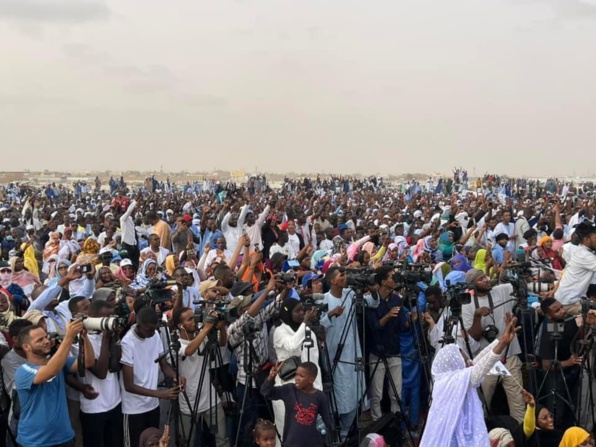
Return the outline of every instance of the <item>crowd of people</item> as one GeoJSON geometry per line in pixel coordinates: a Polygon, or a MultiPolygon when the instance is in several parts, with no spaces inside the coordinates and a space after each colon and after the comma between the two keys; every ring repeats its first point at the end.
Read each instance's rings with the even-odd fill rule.
{"type": "Polygon", "coordinates": [[[389,414],[400,429],[397,439],[386,440],[393,445],[452,446],[594,446],[593,360],[592,327],[596,322],[596,202],[585,188],[568,183],[513,180],[489,174],[475,182],[459,167],[450,178],[424,184],[414,181],[393,188],[381,178],[318,177],[286,180],[274,191],[263,176],[251,177],[246,185],[199,181],[182,185],[152,177],[137,187],[112,178],[106,190],[98,178],[93,184],[76,183],[73,190],[59,186],[4,185],[0,189],[0,345],[2,389],[0,404],[0,445],[37,446],[321,446],[355,439],[371,446],[381,445],[389,414]],[[365,433],[367,425],[381,433],[365,433]]]}

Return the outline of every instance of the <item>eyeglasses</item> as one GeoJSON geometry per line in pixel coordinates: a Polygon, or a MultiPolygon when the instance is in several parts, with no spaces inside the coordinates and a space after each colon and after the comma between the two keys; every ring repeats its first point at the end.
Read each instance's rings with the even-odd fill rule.
{"type": "Polygon", "coordinates": [[[2,268],[1,270],[0,268],[0,273],[10,273],[13,271],[9,268],[2,268]]]}
{"type": "Polygon", "coordinates": [[[546,421],[550,419],[554,419],[554,415],[551,413],[548,414],[542,417],[539,417],[539,420],[546,421]]]}

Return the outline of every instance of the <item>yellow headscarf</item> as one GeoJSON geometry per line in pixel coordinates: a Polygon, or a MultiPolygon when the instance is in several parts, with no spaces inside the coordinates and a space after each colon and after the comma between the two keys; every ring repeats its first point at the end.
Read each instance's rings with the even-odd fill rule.
{"type": "Polygon", "coordinates": [[[166,257],[164,264],[166,270],[168,274],[168,275],[173,276],[175,268],[176,268],[175,263],[175,255],[171,254],[166,257]]]}
{"type": "Polygon", "coordinates": [[[485,249],[479,249],[475,257],[473,264],[473,268],[480,270],[484,272],[485,272],[486,266],[486,260],[487,250],[485,249]]]}
{"type": "Polygon", "coordinates": [[[565,431],[564,435],[558,447],[577,447],[589,438],[590,434],[585,430],[579,427],[571,427],[565,431]]]}

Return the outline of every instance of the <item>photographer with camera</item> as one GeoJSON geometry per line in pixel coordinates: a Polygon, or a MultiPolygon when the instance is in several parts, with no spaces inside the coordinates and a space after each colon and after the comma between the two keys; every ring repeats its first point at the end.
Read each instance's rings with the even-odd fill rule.
{"type": "Polygon", "coordinates": [[[578,315],[581,311],[580,299],[585,295],[590,284],[594,282],[594,275],[596,272],[596,226],[588,221],[584,221],[576,226],[575,233],[579,239],[579,244],[573,251],[564,269],[559,283],[554,295],[554,298],[562,304],[566,312],[571,315],[578,315]]]}
{"type": "MultiPolygon", "coordinates": [[[[111,349],[118,336],[114,331],[91,331],[88,335],[95,361],[94,365],[90,367],[84,377],[79,378],[80,383],[92,391],[91,395],[85,392],[80,395],[80,417],[85,447],[101,447],[105,445],[123,445],[123,433],[120,384],[118,378],[118,371],[113,371],[110,367],[111,362],[120,362],[120,349],[111,349]]],[[[89,308],[89,318],[106,318],[112,316],[113,308],[109,302],[97,300],[92,302],[89,308]]]]}
{"type": "MultiPolygon", "coordinates": [[[[481,270],[473,269],[467,272],[465,278],[467,283],[474,287],[475,293],[470,304],[462,305],[462,316],[465,328],[470,336],[480,343],[480,348],[474,354],[485,348],[501,334],[507,328],[506,315],[512,312],[517,301],[512,296],[514,287],[510,284],[503,284],[492,287],[489,279],[481,270]]],[[[517,335],[509,345],[504,355],[505,359],[503,362],[512,375],[502,377],[502,384],[507,397],[510,415],[519,422],[523,421],[525,410],[523,399],[519,392],[519,385],[523,380],[521,371],[522,363],[519,357],[521,350],[517,335]]],[[[489,408],[498,381],[500,376],[491,375],[486,378],[482,384],[482,389],[489,408]]]]}
{"type": "MultiPolygon", "coordinates": [[[[445,333],[445,324],[449,316],[445,311],[446,301],[440,286],[429,286],[424,292],[427,303],[427,309],[423,316],[425,323],[427,324],[428,338],[430,344],[435,351],[435,355],[444,345],[443,340],[445,333]]],[[[468,353],[464,331],[459,322],[454,326],[451,334],[457,344],[463,352],[468,353]]],[[[477,352],[480,346],[478,342],[472,337],[467,337],[467,341],[472,352],[477,352]]]]}
{"type": "MultiPolygon", "coordinates": [[[[555,368],[549,372],[545,389],[541,390],[543,396],[538,396],[539,400],[548,395],[545,405],[553,409],[556,427],[563,430],[575,424],[573,412],[577,407],[577,390],[581,373],[582,357],[574,354],[574,347],[576,342],[582,339],[583,333],[583,324],[578,324],[575,317],[568,317],[566,312],[560,302],[553,298],[546,298],[540,303],[540,307],[546,318],[543,322],[543,328],[540,338],[540,354],[542,361],[542,367],[545,372],[551,370],[551,365],[555,360],[560,369],[555,368]],[[555,403],[552,398],[551,389],[555,390],[557,402],[555,403]],[[557,344],[556,355],[555,354],[555,343],[557,344]],[[572,399],[568,404],[564,401],[572,399]],[[559,374],[564,376],[564,380],[559,374]]],[[[586,325],[590,326],[596,323],[596,316],[591,310],[586,316],[586,325]]]]}
{"type": "Polygon", "coordinates": [[[196,446],[196,439],[202,425],[206,424],[211,429],[216,427],[215,437],[217,447],[227,447],[229,442],[226,431],[226,421],[224,411],[217,393],[212,384],[212,379],[210,369],[204,362],[209,362],[205,349],[211,332],[216,337],[218,346],[225,346],[227,342],[227,337],[224,320],[218,320],[218,313],[214,310],[209,311],[208,319],[204,317],[204,325],[199,329],[193,310],[187,307],[181,307],[174,311],[172,321],[180,337],[180,352],[179,373],[187,378],[186,387],[184,392],[188,398],[179,400],[183,431],[187,437],[191,434],[188,445],[192,447],[196,446]],[[190,430],[194,420],[196,425],[190,430]],[[199,383],[202,376],[203,384],[199,383]],[[205,371],[203,376],[200,372],[205,371]],[[213,333],[214,329],[218,333],[213,333]],[[195,399],[199,399],[198,404],[195,399]],[[196,405],[196,415],[194,412],[196,405]]]}
{"type": "Polygon", "coordinates": [[[373,309],[367,309],[367,321],[371,338],[368,342],[370,355],[371,383],[370,387],[371,413],[374,422],[382,417],[381,408],[385,379],[385,374],[389,374],[396,388],[397,394],[390,388],[389,393],[392,414],[400,411],[399,403],[401,399],[402,383],[402,366],[400,346],[400,333],[406,331],[410,326],[402,309],[403,305],[401,297],[394,292],[396,285],[393,276],[393,266],[383,266],[375,269],[375,282],[379,286],[378,291],[373,294],[374,298],[378,300],[378,306],[373,309]]]}
{"type": "Polygon", "coordinates": [[[86,349],[84,367],[91,367],[94,363],[93,351],[88,338],[83,329],[82,319],[76,319],[66,325],[65,336],[56,353],[48,359],[51,349],[51,344],[45,330],[37,325],[27,326],[20,331],[18,343],[26,354],[27,362],[18,368],[15,375],[15,384],[18,394],[20,410],[17,443],[23,447],[32,447],[42,445],[54,446],[67,445],[74,442],[75,434],[71,426],[66,401],[65,374],[76,373],[78,369],[78,360],[68,355],[77,336],[82,335],[86,349]]]}
{"type": "Polygon", "coordinates": [[[266,308],[262,309],[263,304],[269,295],[276,290],[275,278],[271,277],[267,287],[258,297],[255,301],[251,303],[251,296],[237,296],[228,307],[237,309],[238,319],[227,328],[229,348],[235,353],[238,366],[236,392],[237,402],[245,405],[241,414],[241,424],[239,428],[239,437],[237,441],[239,445],[250,446],[250,430],[257,418],[258,410],[261,401],[258,389],[259,384],[254,381],[250,384],[252,389],[247,389],[247,372],[253,379],[255,374],[259,372],[268,359],[268,339],[266,323],[271,319],[278,307],[277,301],[271,302],[266,308]]]}
{"type": "Polygon", "coordinates": [[[136,322],[123,338],[121,343],[122,351],[121,361],[122,367],[121,381],[122,409],[124,416],[125,447],[138,447],[139,437],[146,428],[152,427],[159,428],[160,416],[159,399],[176,400],[179,394],[184,388],[186,381],[184,377],[180,375],[180,383],[175,383],[174,387],[164,390],[158,390],[159,368],[166,377],[176,381],[176,371],[167,363],[163,345],[158,330],[160,322],[158,313],[152,308],[144,307],[136,315],[136,322]]]}

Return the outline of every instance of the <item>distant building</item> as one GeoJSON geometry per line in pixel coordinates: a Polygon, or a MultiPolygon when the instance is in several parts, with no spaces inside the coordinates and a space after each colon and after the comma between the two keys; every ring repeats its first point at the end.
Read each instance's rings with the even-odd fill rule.
{"type": "Polygon", "coordinates": [[[230,171],[230,180],[235,183],[242,183],[246,181],[246,177],[247,177],[246,171],[242,170],[239,170],[235,171],[230,171]]]}
{"type": "Polygon", "coordinates": [[[27,171],[13,171],[11,172],[0,172],[0,184],[4,184],[16,182],[22,182],[30,180],[30,173],[27,171]]]}

